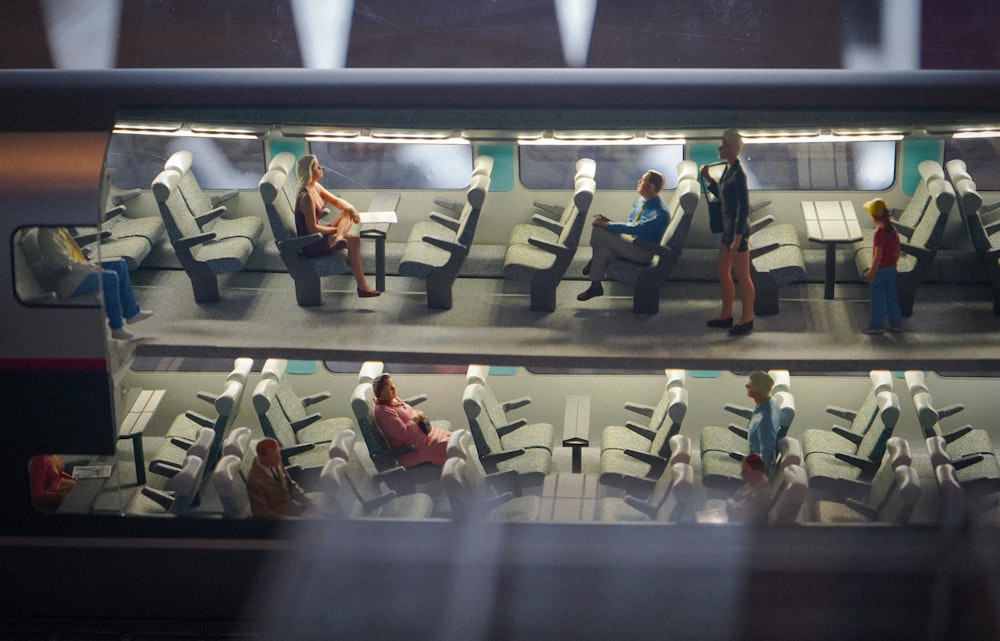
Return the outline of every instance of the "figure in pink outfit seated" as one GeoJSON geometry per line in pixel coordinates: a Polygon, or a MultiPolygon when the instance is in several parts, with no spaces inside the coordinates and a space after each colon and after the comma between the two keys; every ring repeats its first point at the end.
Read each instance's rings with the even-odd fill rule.
{"type": "Polygon", "coordinates": [[[33,505],[39,510],[47,512],[55,512],[64,498],[73,487],[76,481],[73,476],[65,471],[64,463],[58,455],[36,455],[31,457],[29,461],[29,471],[31,483],[31,497],[33,505]]]}
{"type": "Polygon", "coordinates": [[[376,397],[375,416],[376,422],[392,448],[412,446],[415,450],[399,457],[399,463],[405,467],[410,467],[427,462],[437,465],[443,465],[446,459],[446,448],[451,435],[447,430],[431,427],[425,413],[412,407],[396,396],[396,389],[389,374],[383,374],[373,382],[373,391],[376,397]]]}

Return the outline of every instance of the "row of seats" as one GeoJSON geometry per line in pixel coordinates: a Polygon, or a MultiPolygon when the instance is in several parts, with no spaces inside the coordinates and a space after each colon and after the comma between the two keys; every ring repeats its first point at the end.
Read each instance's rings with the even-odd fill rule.
{"type": "Polygon", "coordinates": [[[985,203],[968,171],[964,161],[956,159],[945,163],[948,177],[955,189],[959,212],[975,251],[989,279],[994,294],[993,313],[1000,316],[1000,220],[993,214],[1000,206],[1000,202],[985,203]]]}

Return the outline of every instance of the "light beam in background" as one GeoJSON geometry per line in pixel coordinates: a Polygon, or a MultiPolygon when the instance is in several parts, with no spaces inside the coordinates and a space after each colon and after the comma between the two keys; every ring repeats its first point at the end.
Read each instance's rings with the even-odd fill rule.
{"type": "Polygon", "coordinates": [[[55,67],[61,69],[114,69],[116,61],[119,23],[122,9],[121,0],[42,0],[41,7],[44,19],[51,56],[55,67]]]}
{"type": "Polygon", "coordinates": [[[344,68],[346,64],[354,2],[350,0],[291,0],[291,8],[304,68],[329,69],[344,68]]]}
{"type": "Polygon", "coordinates": [[[569,67],[586,67],[592,31],[597,4],[597,0],[554,0],[559,30],[565,62],[569,67]]]}
{"type": "Polygon", "coordinates": [[[846,69],[873,70],[916,70],[921,68],[921,3],[908,0],[881,0],[877,14],[879,18],[878,33],[878,42],[873,44],[845,41],[842,67],[846,69]]]}

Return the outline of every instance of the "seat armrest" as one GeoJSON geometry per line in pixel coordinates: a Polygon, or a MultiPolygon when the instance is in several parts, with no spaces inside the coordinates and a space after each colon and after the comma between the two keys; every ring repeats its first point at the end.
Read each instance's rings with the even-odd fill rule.
{"type": "Polygon", "coordinates": [[[741,453],[735,452],[729,452],[728,454],[729,458],[730,458],[737,461],[742,462],[746,455],[741,453]]]}
{"type": "Polygon", "coordinates": [[[899,233],[908,238],[912,237],[915,230],[913,227],[905,225],[894,220],[893,224],[899,233]]]}
{"type": "Polygon", "coordinates": [[[655,488],[657,480],[652,478],[641,477],[633,475],[623,475],[621,479],[621,485],[627,495],[633,496],[639,499],[645,500],[649,498],[655,488]]]}
{"type": "Polygon", "coordinates": [[[184,413],[185,417],[201,426],[210,428],[214,427],[215,422],[207,417],[196,412],[189,410],[184,413]]]}
{"type": "Polygon", "coordinates": [[[195,216],[195,220],[200,228],[209,222],[219,217],[227,211],[226,206],[217,206],[210,210],[202,214],[195,216]]]}
{"type": "Polygon", "coordinates": [[[936,255],[936,251],[907,243],[900,243],[900,251],[904,252],[916,258],[920,262],[929,261],[936,255]]]}
{"type": "Polygon", "coordinates": [[[561,233],[562,229],[561,225],[558,222],[544,216],[538,214],[534,214],[531,219],[531,223],[555,233],[561,233]]]}
{"type": "Polygon", "coordinates": [[[215,239],[217,235],[215,232],[206,232],[192,236],[189,236],[178,239],[175,244],[178,248],[185,249],[189,249],[194,246],[208,242],[215,239]]]}
{"type": "Polygon", "coordinates": [[[506,412],[524,407],[532,402],[531,397],[522,397],[514,399],[501,403],[503,411],[506,412]]]}
{"type": "MultiPolygon", "coordinates": [[[[760,210],[770,205],[773,201],[769,198],[764,198],[754,202],[750,204],[750,212],[752,213],[760,210]]],[[[773,218],[772,216],[768,215],[764,218],[773,218]]]]}
{"type": "Polygon", "coordinates": [[[523,491],[519,473],[515,470],[509,470],[488,474],[483,480],[499,494],[507,493],[513,496],[518,497],[523,495],[523,491]]]}
{"type": "Polygon", "coordinates": [[[984,456],[981,454],[970,454],[957,459],[953,459],[951,463],[955,470],[957,471],[980,462],[984,460],[984,456]]]}
{"type": "Polygon", "coordinates": [[[329,390],[308,395],[300,398],[300,402],[305,406],[309,406],[327,399],[331,397],[332,394],[329,390]]]}
{"type": "Polygon", "coordinates": [[[864,474],[874,474],[878,467],[877,464],[865,458],[843,453],[835,453],[834,455],[836,459],[840,460],[860,469],[864,474]]]}
{"type": "Polygon", "coordinates": [[[983,227],[987,235],[991,235],[1000,229],[1000,221],[995,221],[988,224],[984,224],[983,227]]]}
{"type": "Polygon", "coordinates": [[[318,413],[314,413],[290,423],[293,431],[297,432],[321,419],[321,415],[318,413]]]}
{"type": "Polygon", "coordinates": [[[481,499],[480,502],[483,509],[488,512],[508,502],[514,498],[514,496],[510,491],[490,497],[481,499]]]}
{"type": "Polygon", "coordinates": [[[83,234],[74,237],[74,240],[81,246],[89,244],[99,240],[103,240],[108,238],[112,235],[110,231],[104,230],[83,234]]]}
{"type": "Polygon", "coordinates": [[[727,427],[729,431],[744,439],[748,439],[748,430],[733,424],[731,424],[727,427]]]}
{"type": "Polygon", "coordinates": [[[123,205],[118,205],[104,212],[102,219],[102,223],[107,222],[116,217],[122,215],[126,211],[126,207],[123,205]]]}
{"type": "Polygon", "coordinates": [[[761,229],[774,222],[775,218],[771,215],[765,215],[750,224],[750,235],[752,235],[761,229]]]}
{"type": "Polygon", "coordinates": [[[366,513],[371,513],[375,511],[392,500],[397,497],[397,493],[392,490],[388,490],[380,495],[370,498],[362,499],[362,505],[366,513]]]}
{"type": "Polygon", "coordinates": [[[280,253],[293,253],[297,252],[306,246],[310,245],[323,238],[323,234],[316,232],[301,236],[296,236],[275,242],[280,253]]]}
{"type": "Polygon", "coordinates": [[[626,421],[625,427],[640,436],[650,441],[654,439],[656,435],[655,431],[631,421],[626,421]]]}
{"type": "MultiPolygon", "coordinates": [[[[625,449],[624,454],[649,465],[653,468],[650,472],[661,471],[666,468],[667,460],[649,452],[645,452],[632,449],[625,449]]],[[[658,477],[660,475],[656,474],[654,475],[658,477]]]]}
{"type": "Polygon", "coordinates": [[[749,420],[753,413],[752,409],[730,403],[726,403],[723,409],[729,412],[737,415],[745,419],[749,420]]]}
{"type": "Polygon", "coordinates": [[[957,403],[943,408],[938,409],[937,412],[939,419],[946,418],[956,414],[965,409],[965,405],[961,403],[957,403]]]}
{"type": "Polygon", "coordinates": [[[852,509],[871,521],[876,521],[879,516],[878,510],[853,498],[847,498],[845,501],[845,505],[852,509]]]}
{"type": "Polygon", "coordinates": [[[404,402],[412,406],[414,406],[427,401],[429,397],[427,393],[421,393],[405,399],[404,398],[404,402]]]}
{"type": "Polygon", "coordinates": [[[461,210],[464,205],[457,201],[451,199],[439,198],[435,198],[432,202],[436,205],[456,212],[461,210]]]}
{"type": "Polygon", "coordinates": [[[446,216],[437,212],[433,212],[429,215],[431,220],[444,226],[454,232],[457,231],[460,225],[460,221],[446,216]]]}
{"type": "Polygon", "coordinates": [[[514,431],[527,424],[527,420],[522,418],[496,428],[497,433],[502,437],[514,431]]]}
{"type": "Polygon", "coordinates": [[[453,255],[464,253],[468,250],[464,245],[457,242],[449,241],[429,236],[423,236],[422,241],[448,252],[453,255]]]}
{"type": "Polygon", "coordinates": [[[284,463],[291,457],[310,450],[314,448],[316,444],[310,443],[306,443],[304,444],[299,444],[281,448],[281,455],[284,463]]]}
{"type": "Polygon", "coordinates": [[[835,426],[830,430],[834,433],[848,440],[857,446],[861,443],[863,436],[848,430],[839,426],[835,426]]]}
{"type": "Polygon", "coordinates": [[[553,243],[533,237],[528,237],[528,244],[531,245],[556,256],[565,255],[576,250],[572,247],[572,249],[561,243],[553,243]]]}
{"type": "Polygon", "coordinates": [[[406,473],[406,468],[400,465],[396,465],[387,469],[379,471],[373,474],[372,477],[376,482],[385,482],[389,485],[398,478],[402,478],[406,473]]]}
{"type": "Polygon", "coordinates": [[[176,447],[185,451],[189,450],[194,443],[195,442],[190,439],[184,437],[174,436],[170,438],[170,443],[176,447]]]}
{"type": "Polygon", "coordinates": [[[625,402],[624,408],[629,411],[639,414],[648,418],[652,417],[653,413],[655,412],[655,408],[647,405],[630,402],[625,402]]]}
{"type": "Polygon", "coordinates": [[[207,391],[198,391],[195,395],[198,399],[206,402],[213,406],[218,398],[218,395],[207,391]]]}
{"type": "Polygon", "coordinates": [[[827,406],[826,411],[828,413],[848,421],[853,421],[857,415],[856,411],[845,408],[834,406],[827,406]]]}
{"type": "Polygon", "coordinates": [[[951,432],[942,435],[946,443],[952,443],[973,430],[972,425],[965,425],[951,432]]]}
{"type": "Polygon", "coordinates": [[[754,259],[761,256],[771,252],[779,248],[780,246],[777,242],[773,242],[766,245],[754,248],[755,249],[750,250],[750,258],[754,259]]]}
{"type": "Polygon", "coordinates": [[[174,496],[169,492],[144,486],[141,491],[143,495],[152,500],[166,510],[170,509],[174,502],[174,496]]]}
{"type": "Polygon", "coordinates": [[[981,212],[988,213],[998,209],[1000,209],[1000,201],[996,201],[994,202],[981,205],[981,212]]]}
{"type": "Polygon", "coordinates": [[[624,502],[638,510],[651,519],[655,517],[657,511],[656,507],[641,499],[632,495],[625,495],[624,502]]]}
{"type": "Polygon", "coordinates": [[[158,459],[155,459],[149,463],[148,470],[152,473],[169,478],[173,478],[183,467],[179,464],[158,459]]]}
{"type": "Polygon", "coordinates": [[[489,465],[494,466],[498,463],[515,458],[524,454],[525,450],[521,448],[490,453],[480,457],[481,462],[485,465],[489,465]]]}
{"type": "Polygon", "coordinates": [[[533,206],[537,209],[553,214],[557,216],[561,216],[564,210],[564,207],[543,201],[537,200],[533,202],[533,206]]]}

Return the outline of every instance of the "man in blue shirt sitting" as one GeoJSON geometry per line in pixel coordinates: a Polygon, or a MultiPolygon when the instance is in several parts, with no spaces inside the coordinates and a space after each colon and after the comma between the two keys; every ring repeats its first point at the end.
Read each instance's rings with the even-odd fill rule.
{"type": "Polygon", "coordinates": [[[648,264],[654,256],[653,252],[632,243],[632,238],[640,238],[658,244],[669,223],[670,215],[658,195],[664,184],[664,176],[657,171],[649,170],[638,180],[637,189],[640,196],[630,214],[628,223],[616,223],[601,215],[594,218],[590,243],[593,249],[593,257],[583,270],[585,276],[590,276],[591,286],[576,298],[581,302],[604,294],[602,282],[608,263],[617,257],[639,264],[648,264]]]}

